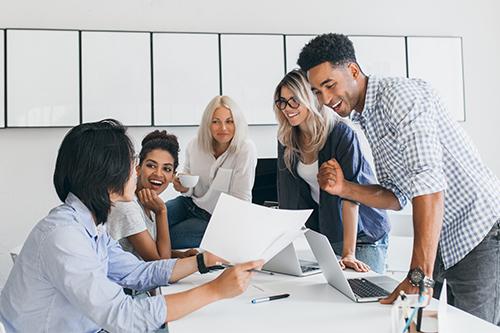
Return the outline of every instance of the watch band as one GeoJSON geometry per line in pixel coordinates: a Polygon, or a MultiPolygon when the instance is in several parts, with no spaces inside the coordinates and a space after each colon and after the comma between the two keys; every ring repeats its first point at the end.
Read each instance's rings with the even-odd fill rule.
{"type": "Polygon", "coordinates": [[[424,286],[424,287],[429,288],[433,288],[435,284],[435,282],[432,278],[425,276],[423,280],[424,286]]]}
{"type": "Polygon", "coordinates": [[[210,271],[206,266],[204,261],[204,257],[203,253],[199,253],[196,255],[196,259],[199,273],[204,274],[209,272],[210,271]]]}

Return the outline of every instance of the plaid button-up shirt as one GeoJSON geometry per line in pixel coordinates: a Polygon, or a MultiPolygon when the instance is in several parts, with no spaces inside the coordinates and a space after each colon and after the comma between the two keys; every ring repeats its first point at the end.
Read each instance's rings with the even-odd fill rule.
{"type": "Polygon", "coordinates": [[[465,132],[447,113],[441,100],[430,86],[422,80],[401,78],[380,78],[369,76],[364,108],[361,113],[354,112],[350,115],[354,122],[359,122],[372,148],[379,184],[394,193],[403,208],[409,200],[417,196],[444,191],[444,219],[439,244],[445,270],[459,261],[481,242],[500,215],[500,181],[484,164],[472,142],[465,132]]]}

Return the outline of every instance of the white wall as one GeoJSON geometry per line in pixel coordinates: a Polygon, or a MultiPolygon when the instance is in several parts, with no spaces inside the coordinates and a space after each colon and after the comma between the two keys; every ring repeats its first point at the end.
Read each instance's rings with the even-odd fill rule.
{"type": "MultiPolygon", "coordinates": [[[[244,1],[218,0],[208,1],[112,0],[102,1],[48,0],[42,1],[27,0],[23,1],[1,1],[0,6],[0,28],[50,28],[116,30],[165,31],[303,33],[338,32],[349,34],[392,35],[450,35],[463,37],[464,55],[466,113],[467,121],[463,125],[477,146],[485,162],[500,176],[500,155],[498,149],[491,151],[500,141],[500,132],[497,128],[500,121],[500,109],[495,101],[498,91],[497,79],[500,75],[500,40],[498,36],[500,25],[497,15],[500,11],[500,2],[495,0],[457,1],[450,0],[413,2],[397,0],[361,1],[323,1],[262,0],[244,1]]],[[[67,129],[0,129],[0,152],[1,156],[0,175],[0,254],[22,242],[31,228],[50,208],[58,203],[52,184],[52,174],[58,146],[67,129]]],[[[251,135],[257,144],[260,156],[275,156],[275,126],[251,128],[251,135]]],[[[173,132],[179,136],[182,147],[196,131],[192,128],[172,128],[173,132]]],[[[138,145],[140,139],[149,129],[133,128],[130,132],[138,145]]],[[[0,271],[0,287],[6,275],[0,271]]]]}

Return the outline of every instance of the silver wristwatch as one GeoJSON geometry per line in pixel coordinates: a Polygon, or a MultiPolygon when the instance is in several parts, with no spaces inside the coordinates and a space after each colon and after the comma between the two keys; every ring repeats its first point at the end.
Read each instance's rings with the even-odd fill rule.
{"type": "Polygon", "coordinates": [[[435,281],[431,278],[425,275],[424,271],[419,267],[415,267],[409,271],[407,277],[411,284],[416,287],[421,287],[419,286],[423,283],[424,288],[433,288],[435,284],[435,281]]]}

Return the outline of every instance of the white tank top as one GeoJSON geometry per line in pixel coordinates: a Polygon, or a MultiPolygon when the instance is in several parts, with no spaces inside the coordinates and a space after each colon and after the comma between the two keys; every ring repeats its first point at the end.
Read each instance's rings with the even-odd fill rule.
{"type": "Polygon", "coordinates": [[[300,177],[309,185],[312,199],[319,205],[320,189],[319,184],[317,180],[317,176],[319,168],[318,165],[318,160],[317,160],[311,164],[305,164],[299,161],[297,165],[297,172],[300,177]]]}

